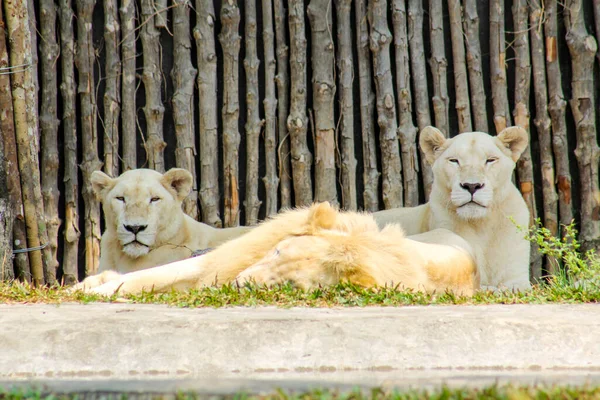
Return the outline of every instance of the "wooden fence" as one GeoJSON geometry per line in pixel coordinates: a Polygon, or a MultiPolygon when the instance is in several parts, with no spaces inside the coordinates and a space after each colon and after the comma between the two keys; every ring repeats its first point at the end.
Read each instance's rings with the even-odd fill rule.
{"type": "MultiPolygon", "coordinates": [[[[91,190],[90,174],[100,168],[114,176],[129,168],[146,167],[162,171],[175,166],[186,168],[195,176],[194,189],[184,205],[186,213],[213,226],[253,224],[285,207],[327,200],[346,209],[374,210],[425,203],[433,177],[417,147],[418,130],[432,124],[450,136],[473,129],[494,134],[509,125],[519,124],[531,133],[531,145],[518,163],[517,183],[530,209],[553,232],[576,218],[585,248],[595,248],[600,238],[596,112],[598,59],[596,35],[600,34],[600,2],[588,0],[443,1],[395,0],[139,0],[2,0],[0,40],[0,153],[5,162],[0,164],[0,280],[16,276],[39,284],[59,280],[69,284],[97,270],[102,223],[100,207],[91,190]],[[11,248],[17,251],[11,264],[11,248]]],[[[542,275],[540,257],[533,253],[532,276],[542,275]]]]}

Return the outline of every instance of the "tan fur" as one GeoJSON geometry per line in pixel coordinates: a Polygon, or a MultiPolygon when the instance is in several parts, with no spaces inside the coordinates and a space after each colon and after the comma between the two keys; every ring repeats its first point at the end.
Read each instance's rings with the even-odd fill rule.
{"type": "Polygon", "coordinates": [[[482,287],[495,290],[499,288],[520,289],[530,289],[529,274],[529,263],[530,245],[511,220],[521,227],[527,227],[530,221],[529,211],[520,193],[511,180],[515,164],[528,144],[528,134],[520,127],[508,127],[495,137],[481,132],[464,133],[447,140],[437,128],[427,127],[420,132],[420,146],[429,162],[433,165],[434,180],[429,202],[418,207],[393,209],[373,213],[380,227],[392,223],[399,223],[408,234],[419,234],[420,239],[432,243],[448,244],[448,236],[437,237],[433,230],[437,228],[444,228],[458,234],[470,244],[474,252],[481,278],[482,287]],[[481,188],[471,195],[464,184],[482,184],[481,188]]]}
{"type": "Polygon", "coordinates": [[[127,274],[94,288],[90,285],[84,288],[100,294],[111,294],[117,290],[121,293],[139,292],[145,290],[165,291],[171,289],[184,289],[251,279],[264,283],[271,283],[289,280],[301,287],[307,288],[317,285],[327,285],[342,281],[348,281],[368,287],[387,284],[428,291],[442,291],[447,289],[457,293],[470,294],[478,287],[477,270],[468,244],[459,237],[448,231],[438,230],[439,237],[446,236],[450,245],[430,244],[416,238],[405,238],[399,226],[389,226],[380,231],[371,215],[351,212],[337,212],[326,202],[309,208],[286,211],[263,223],[247,234],[223,244],[213,251],[203,256],[176,262],[171,264],[127,274]]]}
{"type": "Polygon", "coordinates": [[[101,255],[99,273],[106,271],[114,271],[126,273],[157,266],[190,257],[193,251],[217,246],[248,231],[248,227],[217,229],[197,221],[185,214],[181,208],[182,202],[192,189],[192,176],[187,170],[174,168],[164,174],[148,169],[138,169],[128,171],[114,179],[100,171],[95,171],[92,175],[93,188],[103,205],[106,226],[101,241],[101,255]],[[147,226],[144,230],[135,235],[123,227],[135,225],[147,226]],[[126,245],[136,236],[148,246],[132,244],[126,245]]]}

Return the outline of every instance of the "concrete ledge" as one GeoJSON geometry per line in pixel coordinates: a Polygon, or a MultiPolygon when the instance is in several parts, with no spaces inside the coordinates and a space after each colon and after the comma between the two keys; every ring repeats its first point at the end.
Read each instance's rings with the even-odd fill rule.
{"type": "Polygon", "coordinates": [[[398,308],[324,309],[233,308],[227,309],[181,309],[155,305],[101,304],[64,305],[0,305],[0,385],[36,382],[54,387],[114,387],[176,388],[218,393],[248,388],[327,386],[380,386],[419,387],[444,383],[452,385],[487,384],[496,382],[600,383],[600,305],[419,306],[398,308]]]}

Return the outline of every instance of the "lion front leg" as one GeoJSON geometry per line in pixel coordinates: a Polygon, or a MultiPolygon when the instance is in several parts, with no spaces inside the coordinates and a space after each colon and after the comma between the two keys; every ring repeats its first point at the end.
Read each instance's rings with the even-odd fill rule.
{"type": "Polygon", "coordinates": [[[68,289],[68,292],[73,292],[79,290],[83,290],[85,291],[99,286],[111,281],[119,279],[122,276],[117,271],[107,270],[96,275],[90,276],[86,278],[82,281],[72,286],[68,289]]]}

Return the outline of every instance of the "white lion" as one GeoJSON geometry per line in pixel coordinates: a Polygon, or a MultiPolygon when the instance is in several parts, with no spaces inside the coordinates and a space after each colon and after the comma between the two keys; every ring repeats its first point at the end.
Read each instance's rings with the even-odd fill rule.
{"type": "Polygon", "coordinates": [[[184,213],[181,206],[192,187],[192,175],[184,169],[173,168],[164,174],[148,169],[137,169],[128,171],[116,178],[112,178],[100,171],[94,171],[91,178],[93,189],[102,202],[106,227],[102,236],[99,275],[90,278],[100,282],[110,279],[114,272],[127,273],[169,263],[190,257],[194,251],[215,247],[248,231],[249,227],[218,229],[197,221],[184,213]]]}
{"type": "Polygon", "coordinates": [[[520,193],[511,180],[515,164],[528,144],[528,133],[520,127],[509,127],[500,132],[496,137],[480,132],[463,133],[451,139],[446,139],[440,131],[432,126],[422,129],[420,136],[420,146],[433,169],[434,179],[429,201],[421,206],[409,208],[399,208],[375,212],[374,216],[380,226],[398,222],[409,235],[420,234],[427,236],[427,232],[437,228],[445,228],[461,236],[472,246],[479,270],[482,288],[495,289],[503,288],[523,290],[531,287],[529,279],[529,267],[530,245],[515,225],[527,228],[530,222],[529,211],[520,193]]]}

